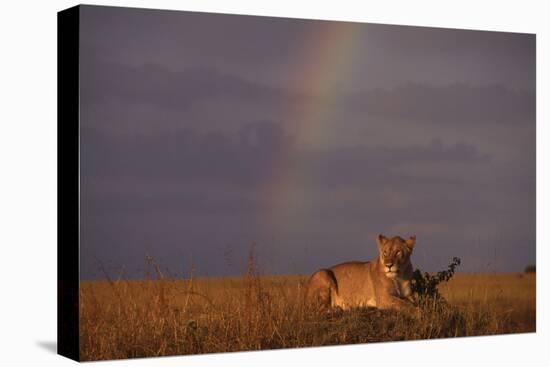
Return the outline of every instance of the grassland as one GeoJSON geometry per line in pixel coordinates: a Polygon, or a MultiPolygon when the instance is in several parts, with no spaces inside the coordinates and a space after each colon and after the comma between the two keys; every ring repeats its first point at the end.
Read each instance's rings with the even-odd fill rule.
{"type": "Polygon", "coordinates": [[[426,301],[419,317],[411,317],[396,312],[371,309],[332,312],[325,314],[313,313],[302,300],[307,276],[260,276],[250,271],[246,276],[233,278],[82,281],[80,290],[81,360],[92,360],[285,348],[375,342],[531,332],[535,332],[535,274],[457,274],[447,283],[442,284],[439,289],[447,302],[426,301]]]}

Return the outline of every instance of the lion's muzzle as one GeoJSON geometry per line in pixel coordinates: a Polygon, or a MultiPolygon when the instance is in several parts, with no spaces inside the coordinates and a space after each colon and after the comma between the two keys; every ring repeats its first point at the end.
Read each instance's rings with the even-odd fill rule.
{"type": "Polygon", "coordinates": [[[393,263],[384,263],[385,271],[386,276],[392,278],[396,276],[399,270],[397,264],[393,263]]]}

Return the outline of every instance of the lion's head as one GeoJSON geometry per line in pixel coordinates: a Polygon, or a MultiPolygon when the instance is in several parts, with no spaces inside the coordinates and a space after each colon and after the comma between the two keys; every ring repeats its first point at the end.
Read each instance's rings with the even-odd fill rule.
{"type": "Polygon", "coordinates": [[[391,238],[387,238],[381,234],[377,236],[377,243],[380,255],[379,259],[386,276],[390,278],[394,278],[399,275],[400,275],[405,271],[408,264],[410,264],[410,258],[416,239],[415,235],[406,240],[398,236],[391,238]]]}

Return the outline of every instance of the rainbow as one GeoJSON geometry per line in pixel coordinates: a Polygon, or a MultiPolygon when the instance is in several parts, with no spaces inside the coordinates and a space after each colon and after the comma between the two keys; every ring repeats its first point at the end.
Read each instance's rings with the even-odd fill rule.
{"type": "MultiPolygon", "coordinates": [[[[358,44],[361,40],[360,28],[358,24],[328,21],[321,21],[321,27],[313,27],[310,33],[305,36],[303,53],[300,59],[304,61],[294,69],[293,84],[303,97],[305,103],[298,108],[289,112],[282,122],[286,131],[292,131],[296,141],[315,144],[327,138],[334,123],[334,107],[342,96],[335,87],[346,84],[353,75],[354,64],[358,44]]],[[[299,147],[292,145],[282,150],[273,168],[273,173],[265,187],[265,195],[270,226],[281,226],[292,220],[292,212],[308,202],[308,193],[301,190],[309,176],[308,168],[305,164],[299,147]]]]}

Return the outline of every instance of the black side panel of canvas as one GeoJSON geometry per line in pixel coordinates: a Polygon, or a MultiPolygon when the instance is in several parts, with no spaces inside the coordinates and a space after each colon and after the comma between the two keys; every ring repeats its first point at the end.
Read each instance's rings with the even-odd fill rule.
{"type": "Polygon", "coordinates": [[[57,310],[57,349],[59,354],[75,360],[79,360],[79,13],[79,7],[74,7],[58,13],[58,103],[57,107],[58,117],[58,226],[58,240],[57,257],[58,263],[57,310]]]}

